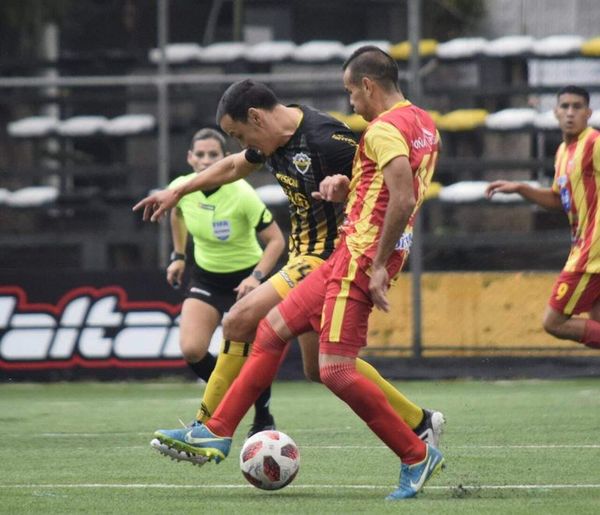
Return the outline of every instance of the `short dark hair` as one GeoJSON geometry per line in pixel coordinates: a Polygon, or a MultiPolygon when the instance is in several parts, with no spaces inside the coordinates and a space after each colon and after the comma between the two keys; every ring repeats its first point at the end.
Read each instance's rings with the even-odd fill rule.
{"type": "Polygon", "coordinates": [[[350,69],[350,80],[356,85],[363,77],[367,77],[378,83],[387,90],[394,89],[400,91],[398,80],[398,67],[394,59],[387,53],[378,47],[373,45],[366,45],[360,47],[351,54],[342,65],[343,70],[350,69]]]}
{"type": "Polygon", "coordinates": [[[248,118],[248,111],[251,107],[272,110],[279,102],[277,96],[269,87],[262,83],[247,79],[231,84],[223,94],[219,101],[216,116],[217,125],[219,125],[221,120],[225,115],[229,115],[234,121],[246,122],[248,118]]]}
{"type": "Polygon", "coordinates": [[[584,88],[579,86],[571,85],[567,85],[559,90],[557,94],[557,99],[564,94],[572,94],[583,97],[588,107],[590,103],[590,95],[588,91],[584,88]]]}
{"type": "Polygon", "coordinates": [[[219,144],[224,155],[227,153],[225,137],[218,131],[214,129],[210,128],[203,128],[196,132],[193,136],[190,145],[190,150],[193,150],[195,142],[201,140],[211,139],[215,139],[219,144]]]}

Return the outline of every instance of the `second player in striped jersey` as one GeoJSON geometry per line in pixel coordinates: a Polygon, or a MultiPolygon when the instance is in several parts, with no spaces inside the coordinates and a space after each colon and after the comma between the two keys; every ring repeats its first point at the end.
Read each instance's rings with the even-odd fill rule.
{"type": "Polygon", "coordinates": [[[590,97],[586,90],[577,86],[567,86],[558,91],[555,112],[564,138],[556,153],[554,179],[550,188],[537,188],[521,182],[494,181],[487,188],[488,198],[497,193],[518,193],[528,200],[548,209],[563,209],[567,215],[571,228],[572,241],[570,253],[562,271],[555,282],[543,320],[544,329],[556,338],[573,340],[592,348],[600,348],[600,209],[598,191],[600,187],[600,133],[587,125],[592,112],[589,105],[590,97]],[[589,313],[589,318],[574,316],[585,312],[589,313]]]}

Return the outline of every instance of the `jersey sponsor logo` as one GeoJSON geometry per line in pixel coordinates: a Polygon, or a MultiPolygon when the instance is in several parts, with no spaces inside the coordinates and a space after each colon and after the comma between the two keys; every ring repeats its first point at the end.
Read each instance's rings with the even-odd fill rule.
{"type": "Polygon", "coordinates": [[[179,315],[181,307],[157,301],[131,302],[122,287],[113,286],[104,288],[80,287],[67,292],[56,304],[29,303],[25,292],[19,287],[0,287],[0,369],[41,370],[45,369],[92,368],[136,368],[179,367],[185,366],[179,347],[179,315]]]}
{"type": "Polygon", "coordinates": [[[231,226],[230,222],[226,220],[220,221],[213,221],[213,233],[219,240],[224,241],[230,237],[231,233],[231,226]]]}
{"type": "Polygon", "coordinates": [[[571,206],[571,196],[567,184],[568,181],[566,176],[562,176],[558,178],[558,182],[561,202],[565,211],[569,213],[571,206]]]}
{"type": "Polygon", "coordinates": [[[412,233],[404,233],[400,238],[396,244],[395,246],[395,250],[407,251],[411,248],[413,239],[413,237],[412,233]]]}
{"type": "Polygon", "coordinates": [[[422,127],[422,136],[414,139],[412,142],[412,147],[417,150],[425,148],[427,149],[431,149],[435,142],[435,134],[428,130],[422,127]]]}
{"type": "MultiPolygon", "coordinates": [[[[333,139],[333,140],[345,142],[351,146],[356,147],[357,146],[357,142],[353,139],[350,137],[346,136],[342,134],[336,134],[332,134],[331,138],[333,139]]],[[[345,123],[344,126],[348,127],[345,123]]]]}
{"type": "Polygon", "coordinates": [[[292,161],[296,169],[299,173],[303,175],[307,173],[310,168],[311,164],[311,159],[307,154],[303,152],[299,152],[293,156],[292,161]]]}
{"type": "Polygon", "coordinates": [[[281,183],[279,184],[290,186],[294,188],[298,188],[299,185],[298,180],[283,173],[279,172],[278,171],[275,175],[276,179],[281,183]]]}
{"type": "Polygon", "coordinates": [[[309,209],[310,203],[306,195],[297,191],[299,186],[298,180],[282,173],[278,172],[275,176],[282,187],[291,204],[303,210],[309,209]]]}

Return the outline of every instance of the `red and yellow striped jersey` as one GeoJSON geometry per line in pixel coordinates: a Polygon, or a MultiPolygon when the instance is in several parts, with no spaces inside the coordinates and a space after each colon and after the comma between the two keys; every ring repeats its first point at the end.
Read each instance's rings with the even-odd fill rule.
{"type": "Polygon", "coordinates": [[[413,172],[413,185],[416,202],[415,208],[390,260],[398,259],[409,250],[412,242],[412,229],[415,215],[424,198],[424,193],[431,181],[437,159],[440,137],[433,121],[427,112],[413,105],[408,101],[402,101],[380,115],[369,124],[360,139],[359,146],[354,158],[352,179],[346,210],[346,219],[342,230],[346,235],[346,243],[355,259],[367,258],[369,262],[374,258],[380,238],[389,197],[389,191],[384,182],[383,168],[393,159],[400,156],[407,156],[413,172]]]}
{"type": "Polygon", "coordinates": [[[588,126],[578,137],[577,140],[567,145],[563,142],[557,150],[555,161],[555,174],[552,186],[553,191],[559,195],[571,227],[572,246],[564,270],[572,272],[600,273],[600,212],[598,204],[598,191],[600,187],[600,132],[588,126]]]}

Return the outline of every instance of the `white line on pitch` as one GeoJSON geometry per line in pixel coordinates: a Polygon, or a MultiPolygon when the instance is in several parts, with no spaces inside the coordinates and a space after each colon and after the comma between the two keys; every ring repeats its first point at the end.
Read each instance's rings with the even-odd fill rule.
{"type": "MultiPolygon", "coordinates": [[[[198,489],[202,488],[213,489],[229,489],[252,488],[251,485],[209,484],[201,484],[187,485],[154,483],[150,484],[117,484],[86,483],[82,484],[18,484],[12,485],[0,484],[1,489],[58,489],[62,488],[75,489],[187,489],[198,489]]],[[[471,485],[449,486],[427,486],[426,489],[439,490],[453,490],[458,488],[462,490],[537,490],[576,489],[600,489],[600,484],[535,484],[525,485],[519,484],[517,485],[471,485]]],[[[291,485],[287,488],[297,489],[389,489],[395,486],[375,485],[326,485],[322,484],[312,485],[291,485]]]]}
{"type": "MultiPolygon", "coordinates": [[[[452,449],[596,449],[600,448],[600,444],[515,444],[499,445],[477,444],[461,445],[451,446],[452,449]]],[[[145,432],[113,432],[109,433],[41,433],[41,437],[60,438],[69,438],[74,437],[95,438],[119,435],[142,436],[150,437],[149,433],[145,432]]],[[[316,445],[304,444],[302,448],[317,449],[342,450],[346,449],[350,450],[359,449],[387,449],[382,445],[376,445],[368,446],[362,445],[358,446],[350,445],[316,445]]],[[[143,448],[146,446],[122,446],[122,448],[143,448]]]]}

